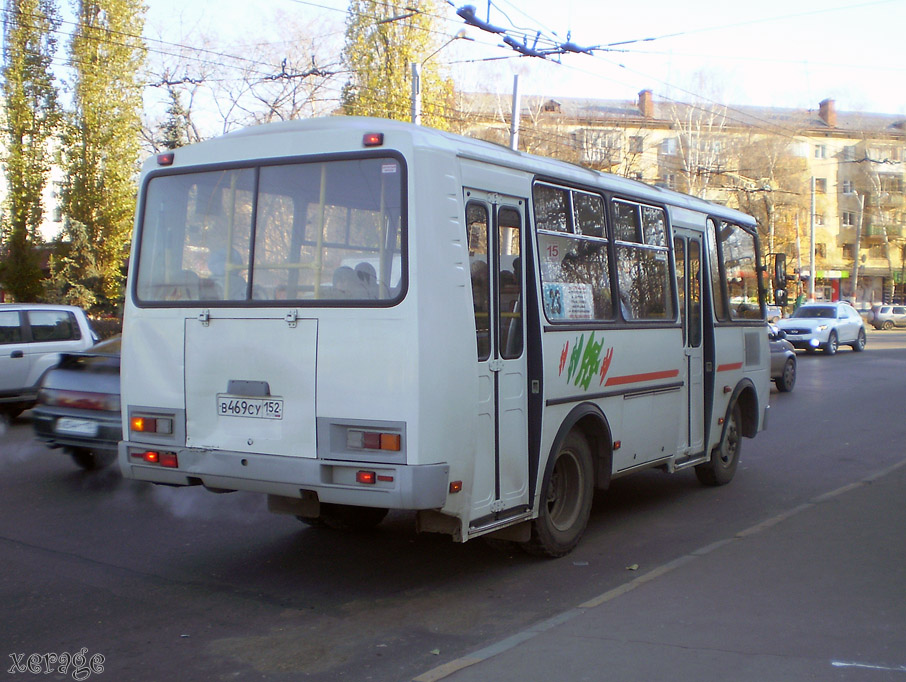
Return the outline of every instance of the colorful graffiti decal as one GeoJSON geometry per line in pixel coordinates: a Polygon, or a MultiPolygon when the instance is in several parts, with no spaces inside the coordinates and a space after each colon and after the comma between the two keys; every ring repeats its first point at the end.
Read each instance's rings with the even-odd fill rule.
{"type": "Polygon", "coordinates": [[[567,383],[571,382],[576,386],[588,390],[592,379],[596,375],[600,376],[599,385],[603,384],[611,363],[613,355],[613,347],[609,348],[602,358],[604,346],[603,339],[599,343],[595,339],[595,332],[591,332],[590,337],[583,334],[574,340],[572,351],[568,340],[562,349],[558,373],[562,376],[565,367],[567,371],[567,383]]]}

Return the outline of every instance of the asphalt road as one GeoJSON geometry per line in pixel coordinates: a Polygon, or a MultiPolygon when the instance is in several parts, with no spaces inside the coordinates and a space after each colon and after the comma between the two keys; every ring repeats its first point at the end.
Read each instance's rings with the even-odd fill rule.
{"type": "Polygon", "coordinates": [[[894,465],[906,457],[906,331],[870,332],[864,354],[844,349],[834,357],[800,355],[798,382],[792,394],[773,393],[769,428],[754,440],[745,440],[735,481],[723,488],[703,489],[690,471],[671,476],[652,471],[616,481],[609,492],[599,494],[583,544],[562,560],[542,560],[475,541],[459,546],[443,536],[416,535],[412,515],[394,514],[373,533],[352,535],[305,527],[290,517],[269,515],[262,496],[240,493],[217,495],[196,488],[173,489],[122,480],[115,468],[97,473],[80,472],[66,457],[33,441],[27,415],[0,429],[0,648],[9,666],[24,665],[30,655],[75,653],[102,654],[104,671],[91,673],[92,680],[406,680],[545,620],[630,581],[640,571],[658,566],[799,506],[806,501],[894,465]]]}

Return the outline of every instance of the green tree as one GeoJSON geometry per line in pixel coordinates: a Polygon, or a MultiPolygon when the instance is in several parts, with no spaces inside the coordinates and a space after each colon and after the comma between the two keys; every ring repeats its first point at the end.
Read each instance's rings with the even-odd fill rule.
{"type": "Polygon", "coordinates": [[[450,40],[436,29],[438,6],[434,0],[414,0],[403,8],[375,0],[351,0],[347,17],[346,40],[343,55],[344,65],[350,75],[342,93],[343,112],[348,115],[371,116],[408,121],[411,117],[411,62],[422,65],[421,85],[422,121],[425,125],[442,129],[450,128],[446,114],[452,105],[453,91],[452,80],[441,75],[435,62],[429,59],[450,40]]]}
{"type": "Polygon", "coordinates": [[[47,183],[51,162],[51,140],[60,122],[57,92],[50,69],[56,46],[54,34],[61,24],[53,0],[7,0],[4,23],[4,52],[3,83],[5,158],[8,193],[1,232],[3,236],[3,258],[0,262],[0,281],[7,292],[18,301],[33,301],[39,299],[42,292],[42,276],[37,248],[43,241],[38,230],[44,216],[42,196],[47,183]]]}
{"type": "MultiPolygon", "coordinates": [[[[99,308],[114,309],[123,286],[122,264],[127,256],[135,206],[135,182],[140,148],[142,95],[139,77],[145,58],[145,46],[141,37],[146,7],[138,0],[77,0],[77,22],[70,46],[70,63],[74,72],[72,112],[65,127],[64,148],[67,176],[62,195],[64,211],[68,221],[83,224],[99,276],[93,291],[99,308]]],[[[89,263],[76,263],[87,270],[89,263]]]]}
{"type": "Polygon", "coordinates": [[[169,90],[170,104],[167,110],[167,117],[160,127],[162,147],[169,150],[174,150],[189,143],[190,136],[189,113],[182,101],[181,92],[171,87],[169,90]]]}
{"type": "Polygon", "coordinates": [[[96,265],[94,253],[86,226],[76,221],[69,221],[65,233],[54,243],[54,252],[50,258],[50,276],[47,282],[46,299],[51,302],[77,306],[87,309],[93,308],[97,302],[96,294],[100,281],[100,273],[96,265]]]}

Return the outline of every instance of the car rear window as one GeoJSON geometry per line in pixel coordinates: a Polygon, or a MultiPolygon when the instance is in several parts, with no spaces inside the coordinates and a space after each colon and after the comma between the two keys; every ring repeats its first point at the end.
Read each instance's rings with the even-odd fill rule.
{"type": "Polygon", "coordinates": [[[0,312],[0,344],[20,343],[22,340],[22,330],[20,324],[19,315],[18,311],[6,311],[0,312]]]}
{"type": "Polygon", "coordinates": [[[41,310],[39,311],[27,311],[33,342],[58,341],[77,340],[81,338],[81,332],[73,314],[67,311],[41,310]]]}

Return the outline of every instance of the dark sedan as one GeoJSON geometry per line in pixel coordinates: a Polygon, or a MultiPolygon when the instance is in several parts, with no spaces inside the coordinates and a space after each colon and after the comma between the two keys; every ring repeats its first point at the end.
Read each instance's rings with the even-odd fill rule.
{"type": "Polygon", "coordinates": [[[38,394],[38,404],[32,411],[32,421],[36,437],[52,448],[60,448],[72,457],[76,464],[85,469],[102,468],[115,460],[117,445],[122,437],[119,372],[120,368],[120,336],[99,343],[83,353],[64,354],[57,366],[45,375],[38,394]]]}

